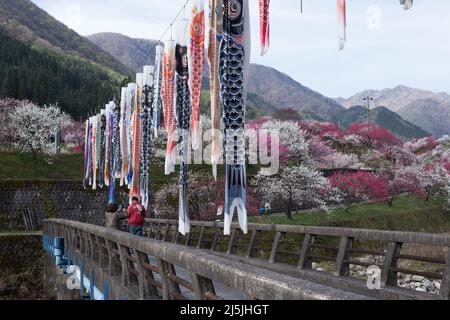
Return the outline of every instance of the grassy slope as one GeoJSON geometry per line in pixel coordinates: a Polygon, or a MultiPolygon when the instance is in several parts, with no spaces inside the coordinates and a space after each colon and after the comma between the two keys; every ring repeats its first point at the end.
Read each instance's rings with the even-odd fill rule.
{"type": "Polygon", "coordinates": [[[316,213],[307,213],[294,215],[293,219],[289,220],[282,214],[273,215],[267,218],[251,217],[249,222],[260,222],[278,224],[291,224],[342,227],[377,229],[405,231],[432,232],[450,232],[450,214],[442,209],[444,200],[440,199],[436,199],[428,202],[413,196],[405,196],[395,201],[393,207],[390,207],[385,204],[365,204],[351,207],[347,213],[344,209],[338,209],[333,211],[328,215],[316,213]]]}
{"type": "MultiPolygon", "coordinates": [[[[77,154],[61,155],[57,157],[51,165],[47,164],[42,158],[35,162],[31,156],[26,154],[8,153],[0,153],[0,179],[19,180],[82,180],[83,174],[84,154],[77,154]]],[[[165,176],[163,166],[152,165],[150,175],[151,179],[156,180],[170,180],[177,181],[178,177],[178,172],[169,176],[165,176]]],[[[206,164],[200,165],[189,165],[191,171],[201,171],[207,173],[211,173],[211,166],[206,164]]],[[[259,169],[253,166],[248,166],[248,175],[252,176],[256,174],[259,169]]],[[[218,171],[219,177],[225,174],[224,166],[219,166],[218,171]]]]}

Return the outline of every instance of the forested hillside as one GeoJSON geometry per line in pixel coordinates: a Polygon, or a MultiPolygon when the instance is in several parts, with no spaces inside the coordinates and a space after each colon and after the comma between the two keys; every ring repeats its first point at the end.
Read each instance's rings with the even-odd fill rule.
{"type": "Polygon", "coordinates": [[[45,49],[32,48],[25,44],[0,33],[0,97],[8,97],[31,100],[39,104],[45,104],[58,102],[63,110],[76,118],[84,117],[97,106],[102,106],[113,97],[124,79],[126,78],[105,68],[83,59],[65,54],[57,54],[45,49]]]}

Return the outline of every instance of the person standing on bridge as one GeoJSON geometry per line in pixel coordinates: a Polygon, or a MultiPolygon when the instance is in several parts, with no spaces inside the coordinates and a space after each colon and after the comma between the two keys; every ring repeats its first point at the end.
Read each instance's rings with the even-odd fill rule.
{"type": "Polygon", "coordinates": [[[144,222],[146,215],[146,210],[145,208],[140,201],[139,197],[133,195],[131,204],[128,208],[129,228],[130,233],[139,236],[143,236],[143,232],[144,222]]]}
{"type": "Polygon", "coordinates": [[[128,218],[128,215],[123,206],[119,207],[115,204],[109,204],[107,208],[107,210],[105,214],[105,224],[107,228],[110,228],[121,231],[121,225],[120,227],[121,221],[122,221],[128,218]]]}

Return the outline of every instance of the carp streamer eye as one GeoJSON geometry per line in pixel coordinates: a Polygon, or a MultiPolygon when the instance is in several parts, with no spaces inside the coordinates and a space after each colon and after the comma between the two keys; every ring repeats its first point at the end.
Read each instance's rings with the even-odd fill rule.
{"type": "Polygon", "coordinates": [[[185,53],[182,58],[182,61],[183,67],[187,67],[188,65],[188,57],[185,53]]]}
{"type": "Polygon", "coordinates": [[[228,14],[229,18],[234,20],[240,16],[242,11],[242,7],[241,3],[237,0],[233,0],[229,2],[228,9],[228,14]]]}
{"type": "Polygon", "coordinates": [[[202,24],[200,23],[196,23],[194,26],[194,31],[196,35],[196,36],[200,36],[202,35],[204,30],[202,24]]]}

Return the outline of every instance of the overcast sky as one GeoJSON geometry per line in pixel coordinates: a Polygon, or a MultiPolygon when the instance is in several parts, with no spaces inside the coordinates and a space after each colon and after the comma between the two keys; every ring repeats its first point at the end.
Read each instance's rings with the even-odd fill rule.
{"type": "MultiPolygon", "coordinates": [[[[265,57],[259,57],[259,37],[258,0],[250,0],[252,23],[252,62],[273,67],[287,74],[301,83],[330,97],[347,97],[366,89],[380,89],[394,87],[400,84],[422,89],[450,92],[450,1],[436,0],[416,0],[413,9],[404,11],[398,0],[347,0],[347,44],[344,51],[337,51],[337,23],[336,0],[304,0],[304,13],[300,14],[300,0],[271,0],[271,49],[265,57]]],[[[100,32],[117,32],[133,37],[158,39],[186,0],[31,0],[83,36],[100,32]]]]}

